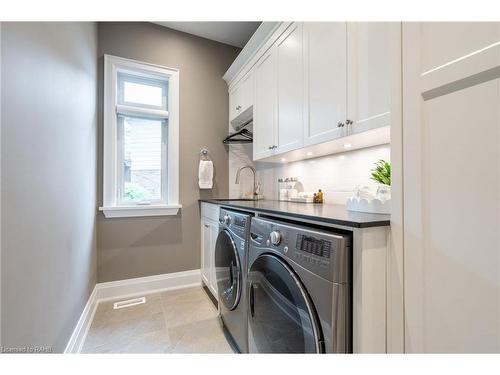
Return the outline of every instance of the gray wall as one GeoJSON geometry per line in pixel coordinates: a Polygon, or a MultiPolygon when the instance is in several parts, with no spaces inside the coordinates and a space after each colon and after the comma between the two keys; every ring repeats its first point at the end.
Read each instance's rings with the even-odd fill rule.
{"type": "MultiPolygon", "coordinates": [[[[200,197],[228,196],[228,154],[221,141],[227,135],[228,123],[228,102],[227,85],[221,78],[239,52],[238,48],[201,38],[148,23],[99,23],[99,45],[100,103],[102,103],[102,75],[103,53],[180,69],[180,203],[184,206],[176,217],[105,219],[102,214],[98,213],[98,278],[101,282],[196,269],[200,267],[200,222],[198,201],[200,197]],[[197,183],[199,150],[203,147],[209,148],[215,167],[215,182],[213,191],[199,191],[197,183]]],[[[102,204],[102,107],[99,112],[98,192],[99,203],[102,204]]]]}
{"type": "Polygon", "coordinates": [[[3,23],[1,38],[2,92],[1,186],[2,306],[2,345],[7,346],[20,346],[31,345],[52,346],[54,351],[63,351],[66,345],[96,281],[95,219],[96,195],[96,137],[97,29],[94,23],[3,23]]]}

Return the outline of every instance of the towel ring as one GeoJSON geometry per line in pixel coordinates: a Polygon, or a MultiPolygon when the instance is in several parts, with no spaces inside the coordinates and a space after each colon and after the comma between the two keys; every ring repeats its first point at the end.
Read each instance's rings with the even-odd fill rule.
{"type": "Polygon", "coordinates": [[[211,160],[208,149],[204,148],[202,148],[199,153],[200,157],[200,160],[209,161],[211,160]]]}

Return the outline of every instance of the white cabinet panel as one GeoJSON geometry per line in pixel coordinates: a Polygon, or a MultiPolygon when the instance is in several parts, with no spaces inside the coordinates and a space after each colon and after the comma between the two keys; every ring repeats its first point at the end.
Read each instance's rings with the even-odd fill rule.
{"type": "Polygon", "coordinates": [[[346,94],[347,77],[346,64],[346,22],[315,22],[313,23],[304,23],[304,55],[305,85],[306,93],[305,97],[307,113],[306,123],[304,129],[304,144],[309,145],[324,142],[340,137],[345,129],[337,127],[339,122],[345,122],[347,101],[346,94]]]}
{"type": "Polygon", "coordinates": [[[201,202],[201,270],[202,280],[216,298],[217,298],[217,290],[215,270],[215,247],[219,229],[218,219],[219,215],[219,207],[218,205],[201,202]]]}
{"type": "Polygon", "coordinates": [[[211,250],[211,240],[210,221],[203,217],[201,220],[201,273],[203,281],[208,287],[211,282],[211,250]]]}
{"type": "Polygon", "coordinates": [[[256,160],[272,155],[274,150],[275,138],[274,134],[276,121],[276,84],[275,49],[271,47],[261,58],[257,63],[254,70],[255,84],[254,124],[253,158],[256,160]]]}
{"type": "Polygon", "coordinates": [[[212,292],[217,299],[217,285],[216,274],[215,259],[215,255],[216,241],[218,236],[219,228],[217,223],[212,223],[210,226],[210,240],[211,238],[210,245],[210,281],[209,288],[212,292]]]}
{"type": "Polygon", "coordinates": [[[277,76],[277,124],[275,132],[276,145],[277,145],[276,153],[280,153],[296,149],[302,146],[303,142],[303,73],[302,40],[302,24],[295,23],[290,26],[278,40],[276,44],[277,76]]]}
{"type": "MultiPolygon", "coordinates": [[[[487,36],[492,32],[490,24],[471,23],[467,25],[416,23],[403,23],[403,146],[405,306],[405,351],[410,352],[500,352],[500,346],[500,230],[500,110],[500,77],[478,72],[471,78],[467,61],[476,61],[491,51],[485,51],[465,58],[458,63],[450,64],[432,73],[436,76],[434,82],[447,82],[443,86],[435,87],[431,96],[423,95],[425,72],[430,67],[456,59],[462,39],[468,50],[480,50],[485,42],[479,35],[487,36]],[[434,52],[439,54],[435,59],[431,57],[434,52]]],[[[500,40],[500,22],[495,35],[500,40]]],[[[496,67],[500,67],[500,59],[496,58],[496,67]]]]}
{"type": "Polygon", "coordinates": [[[252,106],[254,101],[254,82],[252,72],[250,71],[230,90],[229,97],[229,104],[230,112],[229,114],[231,122],[246,110],[252,106]]]}
{"type": "Polygon", "coordinates": [[[241,106],[240,113],[244,111],[253,105],[254,99],[254,81],[253,77],[252,72],[249,72],[242,80],[240,84],[241,88],[241,106]]]}
{"type": "Polygon", "coordinates": [[[422,72],[428,71],[475,52],[499,41],[498,31],[499,27],[499,22],[428,22],[422,30],[422,40],[426,46],[425,51],[422,51],[422,72]]]}
{"type": "Polygon", "coordinates": [[[390,124],[391,94],[391,80],[395,65],[399,60],[400,46],[395,44],[393,33],[400,31],[397,23],[381,22],[365,22],[361,23],[348,23],[348,30],[348,104],[348,118],[353,124],[346,124],[348,134],[354,134],[390,124]]]}
{"type": "Polygon", "coordinates": [[[242,91],[241,86],[237,85],[230,91],[229,96],[229,111],[230,121],[237,117],[239,115],[240,111],[241,93],[242,91]]]}

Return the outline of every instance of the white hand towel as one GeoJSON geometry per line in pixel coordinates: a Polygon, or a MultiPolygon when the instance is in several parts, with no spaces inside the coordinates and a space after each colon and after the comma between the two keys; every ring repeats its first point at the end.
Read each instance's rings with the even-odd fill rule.
{"type": "Polygon", "coordinates": [[[213,175],[214,169],[212,161],[205,161],[201,160],[199,164],[199,188],[202,189],[212,189],[213,183],[213,175]]]}

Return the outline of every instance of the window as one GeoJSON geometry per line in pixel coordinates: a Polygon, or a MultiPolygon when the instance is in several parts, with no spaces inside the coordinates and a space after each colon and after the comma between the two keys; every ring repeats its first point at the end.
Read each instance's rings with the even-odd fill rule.
{"type": "Polygon", "coordinates": [[[103,205],[100,209],[108,217],[147,216],[169,215],[176,214],[180,206],[178,200],[178,100],[179,74],[177,70],[107,55],[105,56],[104,111],[103,205]]]}

